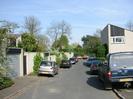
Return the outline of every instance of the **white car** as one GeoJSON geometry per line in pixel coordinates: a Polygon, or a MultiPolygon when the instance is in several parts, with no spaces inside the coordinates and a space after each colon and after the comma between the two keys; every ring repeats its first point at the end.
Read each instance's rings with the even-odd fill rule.
{"type": "Polygon", "coordinates": [[[42,61],[40,65],[38,74],[46,74],[54,76],[54,75],[58,74],[58,68],[59,68],[54,61],[42,61]]]}

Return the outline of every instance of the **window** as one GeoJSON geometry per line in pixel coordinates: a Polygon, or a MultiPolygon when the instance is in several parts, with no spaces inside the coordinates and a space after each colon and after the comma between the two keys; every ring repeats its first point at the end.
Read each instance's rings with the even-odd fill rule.
{"type": "Polygon", "coordinates": [[[123,36],[116,36],[118,37],[113,37],[112,40],[113,38],[112,43],[118,43],[116,44],[121,43],[119,44],[125,43],[125,40],[123,36]]]}
{"type": "Polygon", "coordinates": [[[109,25],[111,26],[111,35],[112,37],[117,36],[124,36],[125,35],[124,30],[124,29],[113,25],[109,25]]]}

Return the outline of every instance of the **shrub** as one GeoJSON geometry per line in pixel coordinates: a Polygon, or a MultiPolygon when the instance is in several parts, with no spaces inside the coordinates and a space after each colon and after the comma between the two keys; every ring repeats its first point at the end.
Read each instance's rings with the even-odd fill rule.
{"type": "Polygon", "coordinates": [[[63,52],[62,56],[63,60],[68,60],[68,58],[63,52]]]}
{"type": "Polygon", "coordinates": [[[41,57],[40,53],[37,53],[35,57],[34,58],[34,62],[33,71],[36,75],[38,73],[39,67],[40,64],[43,58],[41,57]]]}
{"type": "Polygon", "coordinates": [[[5,88],[9,87],[14,84],[13,80],[11,78],[7,77],[0,77],[0,90],[5,88]]]}
{"type": "Polygon", "coordinates": [[[56,56],[56,62],[59,66],[61,63],[61,58],[58,56],[56,56]]]}

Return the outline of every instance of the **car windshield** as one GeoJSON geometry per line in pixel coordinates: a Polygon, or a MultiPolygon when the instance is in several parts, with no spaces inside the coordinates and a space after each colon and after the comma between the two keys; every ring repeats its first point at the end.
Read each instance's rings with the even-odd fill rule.
{"type": "Polygon", "coordinates": [[[96,65],[101,63],[101,61],[99,60],[98,60],[91,61],[93,62],[91,63],[96,65]]]}
{"type": "Polygon", "coordinates": [[[121,53],[119,54],[112,54],[110,57],[110,65],[113,69],[115,66],[115,68],[128,67],[126,66],[131,67],[132,66],[133,68],[133,53],[121,53]]]}
{"type": "Polygon", "coordinates": [[[70,58],[70,60],[74,61],[75,59],[74,58],[70,58]]]}
{"type": "Polygon", "coordinates": [[[90,58],[86,61],[91,61],[96,60],[96,58],[90,58]]]}
{"type": "Polygon", "coordinates": [[[46,61],[42,61],[41,64],[41,66],[52,66],[52,62],[46,61]]]}

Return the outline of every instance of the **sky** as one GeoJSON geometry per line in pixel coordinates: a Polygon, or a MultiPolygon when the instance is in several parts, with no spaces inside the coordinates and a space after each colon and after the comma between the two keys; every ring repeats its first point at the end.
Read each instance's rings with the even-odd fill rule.
{"type": "Polygon", "coordinates": [[[72,32],[70,42],[73,43],[80,43],[81,45],[81,38],[86,35],[93,35],[97,29],[102,29],[108,24],[112,24],[117,25],[125,28],[125,24],[129,21],[133,21],[133,0],[0,0],[1,5],[0,8],[0,20],[5,20],[13,22],[18,23],[18,25],[22,26],[24,22],[24,18],[27,16],[35,16],[41,22],[41,26],[42,30],[41,33],[45,33],[46,29],[50,26],[50,24],[54,22],[58,22],[64,20],[72,26],[72,32]]]}

